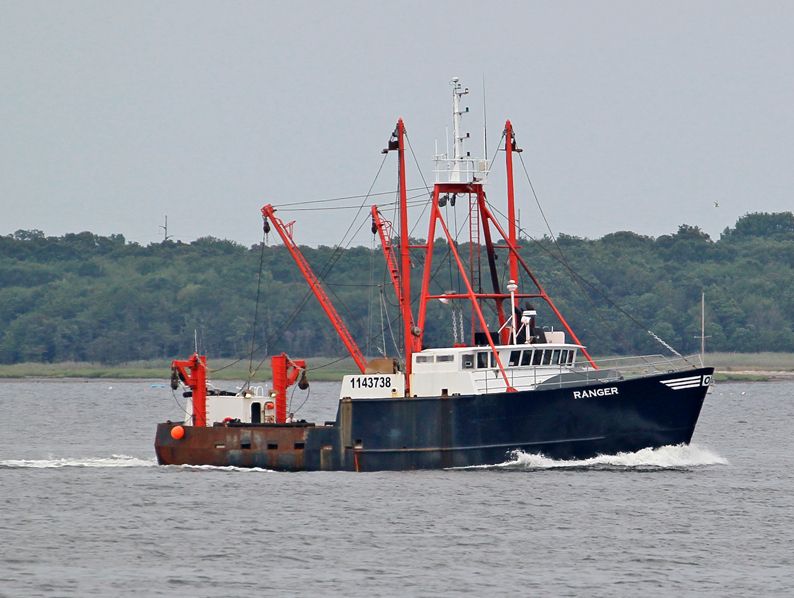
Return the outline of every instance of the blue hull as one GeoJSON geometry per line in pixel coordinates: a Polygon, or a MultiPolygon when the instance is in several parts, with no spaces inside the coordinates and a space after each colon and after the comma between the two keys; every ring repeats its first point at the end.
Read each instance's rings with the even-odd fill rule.
{"type": "Polygon", "coordinates": [[[155,445],[160,464],[196,464],[260,467],[283,470],[340,470],[363,471],[432,469],[494,464],[507,461],[514,450],[542,454],[553,459],[576,459],[690,442],[714,371],[710,367],[601,384],[498,394],[399,399],[342,399],[334,425],[292,424],[239,424],[187,429],[185,439],[173,440],[170,436],[171,423],[159,424],[155,445]]]}

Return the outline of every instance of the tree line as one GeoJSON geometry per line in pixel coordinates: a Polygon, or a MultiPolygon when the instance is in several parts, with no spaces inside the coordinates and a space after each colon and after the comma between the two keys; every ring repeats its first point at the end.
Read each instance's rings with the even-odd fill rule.
{"type": "MultiPolygon", "coordinates": [[[[51,237],[38,230],[21,230],[0,238],[0,363],[82,361],[121,363],[134,360],[181,357],[195,347],[215,358],[261,358],[283,350],[296,357],[344,355],[344,349],[284,247],[274,242],[248,246],[207,236],[190,243],[167,241],[144,246],[126,241],[122,235],[99,236],[88,232],[51,237]]],[[[623,230],[594,240],[561,234],[558,238],[521,239],[521,254],[585,345],[596,355],[665,352],[648,330],[682,352],[695,352],[699,349],[701,292],[706,292],[707,349],[727,352],[794,351],[794,217],[793,213],[748,213],[714,240],[696,226],[681,225],[676,233],[652,238],[623,230]]],[[[346,249],[301,247],[311,266],[323,276],[329,294],[365,354],[396,354],[401,343],[397,304],[379,249],[360,247],[346,249]]],[[[469,307],[433,302],[428,309],[425,342],[430,346],[451,343],[472,327],[469,307]]],[[[433,292],[460,291],[463,284],[451,265],[447,243],[436,241],[433,268],[433,292]]],[[[534,301],[540,326],[561,327],[542,301],[534,301]]],[[[423,266],[420,252],[415,252],[411,278],[418,291],[423,266]]],[[[506,282],[507,253],[501,250],[496,263],[502,285],[506,282]]],[[[473,282],[487,292],[491,284],[487,271],[473,282]]],[[[466,242],[458,248],[465,259],[472,253],[466,242]]],[[[530,280],[523,276],[519,289],[530,290],[530,280]]],[[[495,309],[488,308],[486,314],[495,325],[495,309]]]]}

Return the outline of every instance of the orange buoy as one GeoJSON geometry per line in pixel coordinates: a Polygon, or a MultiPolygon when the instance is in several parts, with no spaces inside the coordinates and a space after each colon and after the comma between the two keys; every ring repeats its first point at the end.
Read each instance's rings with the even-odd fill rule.
{"type": "Polygon", "coordinates": [[[171,428],[170,434],[173,439],[178,440],[182,439],[185,434],[184,426],[178,425],[171,428]]]}

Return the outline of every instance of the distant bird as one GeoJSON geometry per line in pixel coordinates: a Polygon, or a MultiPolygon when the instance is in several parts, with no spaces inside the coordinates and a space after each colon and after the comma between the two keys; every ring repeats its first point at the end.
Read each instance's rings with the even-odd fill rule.
{"type": "Polygon", "coordinates": [[[719,207],[719,202],[717,201],[714,202],[714,207],[717,208],[719,207]]]}

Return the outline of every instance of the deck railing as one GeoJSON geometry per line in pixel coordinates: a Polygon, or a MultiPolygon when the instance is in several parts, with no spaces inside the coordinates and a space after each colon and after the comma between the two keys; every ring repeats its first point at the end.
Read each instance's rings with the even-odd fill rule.
{"type": "MultiPolygon", "coordinates": [[[[619,372],[624,377],[636,377],[688,369],[695,369],[703,366],[701,359],[699,354],[684,356],[671,357],[659,354],[649,355],[608,358],[596,360],[599,369],[619,372]]],[[[595,371],[588,362],[577,364],[577,371],[595,371]]]]}
{"type": "MultiPolygon", "coordinates": [[[[599,369],[595,369],[588,362],[578,363],[572,369],[564,366],[541,366],[508,368],[506,372],[511,385],[518,389],[533,388],[540,383],[546,388],[553,387],[561,388],[591,384],[606,384],[617,381],[638,378],[651,375],[696,369],[703,366],[699,354],[679,357],[669,357],[658,354],[652,355],[608,358],[596,360],[599,369]],[[575,379],[564,381],[561,376],[558,381],[543,384],[545,380],[567,373],[580,374],[575,379]]],[[[505,388],[504,380],[493,375],[497,370],[488,369],[477,370],[474,380],[481,392],[503,392],[505,388]]]]}

